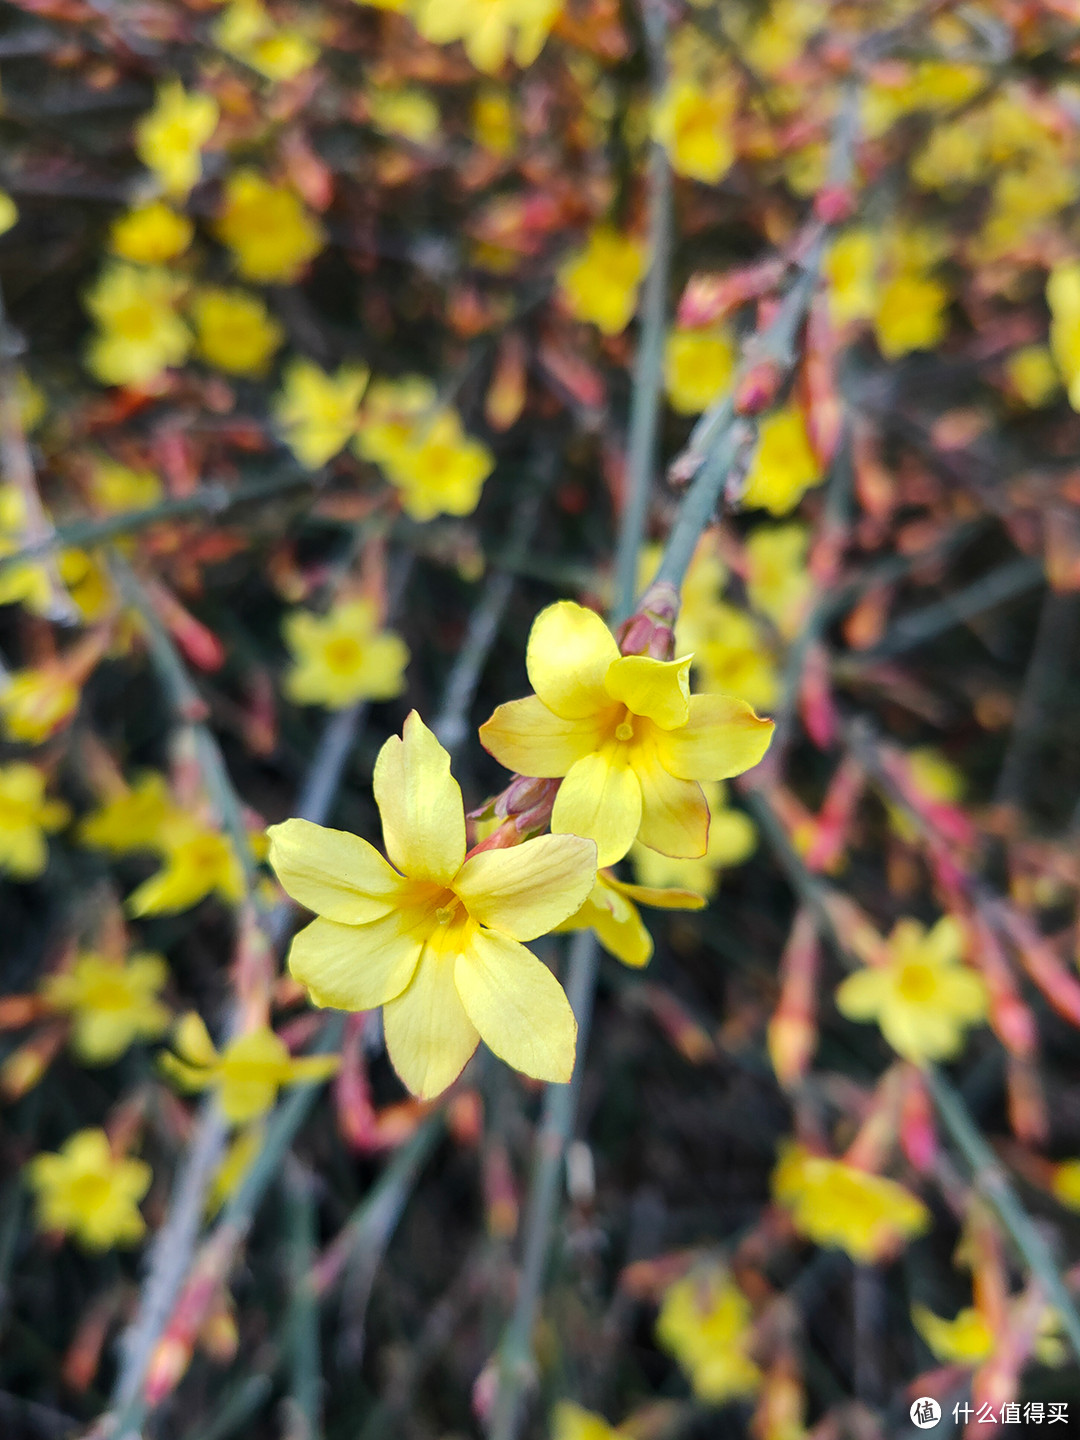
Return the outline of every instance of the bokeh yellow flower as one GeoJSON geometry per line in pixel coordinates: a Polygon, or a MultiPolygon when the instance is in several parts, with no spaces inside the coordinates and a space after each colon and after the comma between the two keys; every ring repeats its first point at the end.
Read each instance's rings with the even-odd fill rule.
{"type": "Polygon", "coordinates": [[[77,954],[71,968],[45,978],[39,990],[49,1005],[72,1016],[72,1045],[79,1058],[89,1064],[107,1064],[122,1055],[136,1040],[157,1038],[168,1028],[172,1014],[157,996],[168,979],[168,966],[161,955],[140,952],[117,960],[90,951],[77,954]]]}
{"type": "Polygon", "coordinates": [[[102,1129],[87,1128],[72,1134],[57,1153],[40,1153],[27,1163],[24,1174],[35,1195],[37,1224],[40,1230],[59,1232],[73,1238],[90,1251],[101,1251],[137,1243],[147,1229],[137,1206],[151,1184],[152,1170],[145,1161],[114,1155],[107,1136],[102,1129]]]}
{"type": "Polygon", "coordinates": [[[689,1378],[696,1397],[709,1404],[718,1405],[737,1398],[752,1397],[759,1389],[763,1375],[749,1353],[752,1319],[750,1303],[726,1270],[717,1264],[697,1268],[665,1290],[655,1330],[661,1345],[673,1355],[689,1378]]]}
{"type": "Polygon", "coordinates": [[[765,416],[761,423],[758,442],[741,498],[742,505],[747,508],[763,508],[775,516],[785,515],[795,508],[807,490],[821,483],[824,475],[810,442],[803,411],[793,400],[765,416]]]}
{"type": "Polygon", "coordinates": [[[638,843],[631,848],[630,859],[636,876],[641,885],[655,889],[673,886],[709,899],[715,896],[723,871],[748,859],[756,847],[757,835],[752,821],[742,811],[729,807],[726,802],[726,788],[723,783],[706,781],[701,784],[710,812],[707,850],[703,857],[669,857],[638,843]]]}
{"type": "Polygon", "coordinates": [[[759,525],[747,535],[745,545],[747,566],[746,577],[747,596],[753,608],[770,619],[784,639],[789,641],[797,635],[802,627],[813,586],[806,562],[809,540],[809,529],[796,521],[780,525],[759,525]]]}
{"type": "Polygon", "coordinates": [[[129,510],[148,509],[162,499],[163,489],[159,476],[153,470],[136,470],[105,455],[94,459],[89,470],[87,485],[89,497],[96,509],[105,514],[119,514],[129,510]]]}
{"type": "Polygon", "coordinates": [[[701,413],[719,399],[730,383],[735,369],[737,353],[733,338],[727,328],[721,326],[698,329],[673,329],[668,336],[665,349],[664,376],[666,394],[673,408],[681,414],[692,415],[701,413]]]}
{"type": "Polygon", "coordinates": [[[240,290],[207,286],[196,289],[189,302],[190,316],[195,329],[197,353],[205,363],[228,374],[257,378],[265,375],[272,359],[285,339],[283,327],[270,314],[261,298],[240,290]]]}
{"type": "Polygon", "coordinates": [[[458,412],[448,407],[417,420],[410,428],[408,438],[391,449],[386,449],[380,462],[388,480],[399,491],[403,509],[414,520],[425,521],[441,514],[460,516],[471,514],[479,502],[484,483],[494,469],[494,457],[486,446],[465,432],[458,412]]]}
{"type": "Polygon", "coordinates": [[[64,803],[46,798],[46,776],[37,767],[26,762],[16,761],[0,766],[0,870],[22,880],[34,879],[44,871],[48,856],[46,834],[59,830],[68,822],[70,812],[64,803]]]}
{"type": "Polygon", "coordinates": [[[189,908],[215,892],[225,903],[238,903],[244,894],[244,878],[240,862],[229,839],[215,830],[190,824],[165,834],[162,850],[164,863],[161,869],[143,883],[127,899],[127,910],[135,916],[178,912],[189,908]]]}
{"type": "Polygon", "coordinates": [[[429,93],[417,87],[386,88],[372,86],[365,98],[372,125],[385,134],[400,137],[418,145],[424,145],[438,134],[440,127],[440,113],[437,105],[429,93]]]}
{"type": "Polygon", "coordinates": [[[928,1230],[932,1216],[922,1201],[899,1183],[833,1159],[812,1154],[795,1143],[784,1144],[771,1181],[775,1201],[790,1212],[797,1232],[820,1246],[837,1246],[859,1263],[872,1263],[894,1256],[908,1240],[928,1230]]]}
{"type": "Polygon", "coordinates": [[[307,210],[298,194],[288,184],[274,184],[253,169],[241,169],[230,175],[226,182],[223,208],[217,223],[217,235],[233,253],[238,270],[243,277],[254,282],[288,284],[295,280],[324,245],[322,226],[307,210]]]}
{"type": "Polygon", "coordinates": [[[359,426],[359,407],[370,375],[366,367],[355,365],[340,367],[336,375],[329,375],[312,361],[300,358],[293,360],[285,370],[282,389],[274,402],[274,415],[287,443],[302,465],[310,469],[318,468],[345,447],[356,434],[359,426]]]}
{"type": "Polygon", "coordinates": [[[15,672],[9,676],[0,691],[0,718],[4,731],[11,739],[30,745],[40,744],[69,722],[79,706],[80,690],[64,670],[54,664],[15,672]]]}
{"type": "Polygon", "coordinates": [[[593,323],[605,334],[614,335],[625,329],[635,313],[639,288],[647,266],[647,247],[636,237],[621,234],[609,225],[600,225],[592,230],[583,249],[569,257],[559,268],[559,292],[566,307],[575,318],[593,323]]]}
{"type": "Polygon", "coordinates": [[[551,1440],[621,1440],[620,1432],[609,1424],[600,1416],[570,1401],[560,1401],[555,1406],[552,1415],[551,1440]]]}
{"type": "Polygon", "coordinates": [[[1050,346],[1053,357],[1064,380],[1070,404],[1074,410],[1080,410],[1080,262],[1068,261],[1057,265],[1051,272],[1046,285],[1046,299],[1051,312],[1050,346]]]}
{"type": "Polygon", "coordinates": [[[451,776],[447,753],[413,710],[406,721],[402,738],[390,737],[377,757],[373,786],[390,863],[362,838],[295,818],[270,828],[270,862],[289,895],[319,916],[292,940],[288,967],[318,1005],[356,1011],[381,1008],[389,1058],[408,1089],[427,1100],[453,1083],[482,1038],[508,1064],[537,1079],[568,1082],[574,1065],[576,1021],[555,975],[520,942],[542,936],[581,907],[595,880],[595,845],[575,836],[541,836],[513,847],[466,855],[465,817],[460,788],[451,776]]]}
{"type": "Polygon", "coordinates": [[[176,258],[188,249],[194,237],[194,225],[187,217],[179,213],[162,200],[157,199],[140,206],[117,218],[110,229],[109,248],[121,259],[143,265],[161,265],[176,258]]]}
{"type": "Polygon", "coordinates": [[[212,27],[212,36],[218,47],[271,80],[288,81],[296,78],[314,65],[320,54],[318,46],[298,28],[278,26],[260,0],[230,0],[212,27]]]}
{"type": "Polygon", "coordinates": [[[424,38],[438,44],[447,44],[460,39],[470,61],[477,69],[495,75],[509,58],[522,67],[530,65],[537,58],[562,8],[562,0],[414,0],[411,12],[417,28],[424,38]]]}
{"type": "Polygon", "coordinates": [[[164,777],[155,772],[147,772],[138,779],[132,787],[107,800],[80,821],[76,831],[77,840],[84,845],[119,855],[145,850],[166,850],[173,834],[189,825],[188,815],[172,800],[164,777]]]}
{"type": "Polygon", "coordinates": [[[981,1364],[994,1350],[994,1337],[983,1315],[973,1307],[962,1308],[952,1320],[940,1317],[922,1304],[914,1304],[911,1311],[912,1320],[916,1330],[937,1360],[944,1364],[973,1366],[981,1364]]]}
{"type": "Polygon", "coordinates": [[[177,309],[187,285],[183,278],[161,267],[141,267],[122,262],[109,263],[85,297],[85,303],[98,328],[87,351],[87,365],[92,375],[104,384],[145,387],[153,383],[166,369],[183,363],[191,347],[191,336],[177,309]]]}
{"type": "Polygon", "coordinates": [[[404,672],[410,652],[398,634],[380,628],[378,609],[372,601],[362,597],[339,602],[322,616],[303,610],[292,611],[284,620],[283,631],[294,660],[283,680],[284,693],[296,703],[342,708],[362,699],[385,700],[402,693],[405,685],[404,672]]]}
{"type": "Polygon", "coordinates": [[[5,234],[17,224],[19,217],[18,209],[11,197],[7,192],[0,190],[0,235],[5,234]]]}
{"type": "Polygon", "coordinates": [[[675,75],[668,83],[658,101],[653,116],[653,135],[666,149],[673,171],[683,176],[714,184],[726,174],[735,160],[734,123],[738,102],[738,89],[727,76],[705,85],[687,76],[675,75]]]}
{"type": "Polygon", "coordinates": [[[202,167],[201,151],[217,127],[219,115],[217,102],[208,93],[187,93],[180,80],[175,78],[159,85],[153,108],[137,122],[135,129],[135,146],[138,157],[153,172],[167,195],[185,197],[199,179],[202,167]]]}
{"type": "Polygon", "coordinates": [[[723,601],[717,601],[697,617],[697,637],[694,652],[694,667],[705,689],[731,693],[755,707],[770,707],[779,695],[780,678],[776,660],[759,623],[743,610],[723,601]]]}

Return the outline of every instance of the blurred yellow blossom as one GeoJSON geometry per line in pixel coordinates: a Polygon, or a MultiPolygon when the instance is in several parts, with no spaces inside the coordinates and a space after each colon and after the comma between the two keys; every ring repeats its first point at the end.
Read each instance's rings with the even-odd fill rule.
{"type": "Polygon", "coordinates": [[[886,1041],[903,1057],[916,1063],[951,1058],[962,1046],[965,1029],[984,1020],[988,1001],[985,983],[979,973],[962,963],[965,938],[962,925],[952,916],[943,916],[928,933],[920,923],[909,918],[898,921],[886,942],[884,963],[866,966],[845,978],[836,992],[837,1007],[849,1020],[877,1022],[886,1041]]]}
{"type": "Polygon", "coordinates": [[[219,113],[216,101],[208,93],[186,93],[180,80],[174,78],[159,85],[153,108],[137,122],[135,129],[135,148],[139,159],[154,172],[166,194],[185,197],[199,179],[202,166],[201,151],[216,129],[219,113]]]}
{"type": "Polygon", "coordinates": [[[859,1263],[872,1263],[893,1256],[906,1241],[928,1230],[932,1218],[924,1203],[899,1183],[833,1159],[812,1154],[796,1143],[783,1144],[772,1179],[773,1199],[790,1212],[797,1232],[819,1245],[839,1247],[859,1263]]]}
{"type": "MultiPolygon", "coordinates": [[[[0,573],[0,605],[20,603],[36,614],[48,614],[53,600],[52,584],[46,566],[40,561],[29,561],[9,566],[0,573]]],[[[24,494],[12,483],[0,483],[0,556],[10,555],[21,549],[26,542],[27,509],[24,494]]]]}
{"type": "Polygon", "coordinates": [[[293,939],[288,961],[291,974],[307,988],[315,1004],[356,1011],[381,1008],[389,1058],[408,1089],[425,1100],[434,1098],[454,1081],[482,1039],[510,1065],[537,1079],[568,1082],[574,1065],[576,1022],[556,976],[521,943],[546,933],[581,907],[595,880],[595,845],[575,836],[541,836],[511,847],[466,855],[465,817],[460,788],[450,774],[448,754],[413,710],[400,739],[394,735],[381,747],[372,782],[390,864],[362,838],[295,818],[269,828],[271,865],[290,896],[319,916],[293,939]]]}
{"type": "Polygon", "coordinates": [[[275,417],[289,447],[306,468],[315,469],[337,454],[357,434],[360,404],[370,373],[363,365],[342,365],[333,377],[309,359],[297,358],[288,364],[283,377],[283,387],[274,404],[275,417]]]}
{"type": "Polygon", "coordinates": [[[108,515],[152,507],[163,497],[163,488],[159,476],[151,470],[136,470],[105,455],[94,459],[89,469],[87,487],[90,499],[97,510],[108,515]]]}
{"type": "Polygon", "coordinates": [[[877,294],[876,278],[880,246],[876,235],[866,228],[852,228],[844,231],[833,241],[824,258],[823,272],[828,282],[829,311],[834,324],[840,326],[852,321],[869,319],[874,313],[877,294]]]}
{"type": "Polygon", "coordinates": [[[728,386],[734,373],[737,354],[732,336],[724,326],[699,329],[671,329],[666,342],[664,364],[665,389],[672,407],[681,414],[699,414],[719,398],[728,386]]]}
{"type": "Polygon", "coordinates": [[[440,113],[437,105],[428,92],[417,87],[382,88],[373,86],[365,97],[372,125],[378,130],[389,135],[398,136],[418,145],[423,145],[438,134],[440,127],[440,113]]]}
{"type": "Polygon", "coordinates": [[[253,169],[240,169],[226,180],[224,205],[217,223],[217,234],[233,253],[239,271],[244,278],[255,282],[288,284],[296,279],[308,263],[322,249],[324,237],[321,225],[307,210],[298,194],[287,184],[274,184],[253,169]]]}
{"type": "Polygon", "coordinates": [[[172,834],[190,824],[186,814],[172,799],[164,777],[155,772],[147,772],[130,788],[114,796],[80,820],[76,833],[80,843],[118,855],[144,850],[163,850],[168,848],[172,834]]]}
{"type": "Polygon", "coordinates": [[[195,330],[198,355],[209,365],[229,374],[258,378],[264,376],[274,355],[284,341],[284,329],[269,313],[261,298],[240,290],[206,286],[195,290],[190,302],[190,314],[195,330]]]}
{"type": "Polygon", "coordinates": [[[779,675],[776,659],[762,633],[761,627],[748,613],[722,601],[718,601],[697,616],[694,655],[694,667],[706,689],[735,695],[753,706],[770,707],[779,694],[779,675]]]}
{"type": "Polygon", "coordinates": [[[809,540],[809,528],[795,521],[781,525],[759,525],[747,535],[745,545],[747,566],[746,577],[747,594],[752,606],[771,620],[783,638],[790,642],[802,628],[813,587],[813,582],[806,563],[809,540]]]}
{"type": "Polygon", "coordinates": [[[1057,265],[1052,271],[1046,284],[1046,299],[1051,312],[1050,345],[1053,357],[1064,380],[1070,404],[1074,410],[1080,410],[1080,262],[1068,261],[1057,265]]]}
{"type": "Polygon", "coordinates": [[[646,966],[654,950],[652,938],[637,909],[638,905],[671,910],[695,910],[703,908],[706,902],[703,896],[686,889],[631,884],[618,879],[611,870],[598,871],[595,885],[579,911],[555,928],[561,932],[591,929],[603,947],[616,958],[628,965],[637,968],[646,966]]]}
{"type": "Polygon", "coordinates": [[[513,152],[517,139],[517,122],[511,95],[505,90],[492,85],[485,85],[479,89],[473,103],[472,117],[473,135],[478,144],[500,158],[508,156],[513,152]]]}
{"type": "Polygon", "coordinates": [[[124,960],[113,959],[90,951],[77,954],[71,968],[47,977],[39,988],[48,1004],[73,1016],[72,1046],[81,1060],[93,1064],[107,1064],[122,1055],[136,1040],[156,1038],[165,1032],[170,1022],[170,1012],[157,996],[168,979],[168,967],[162,956],[149,953],[132,954],[124,960]]]}
{"type": "Polygon", "coordinates": [[[262,1148],[266,1126],[258,1120],[238,1131],[231,1141],[211,1181],[206,1208],[209,1216],[214,1216],[239,1188],[262,1148]]]}
{"type": "Polygon", "coordinates": [[[128,912],[136,916],[178,912],[189,908],[214,892],[226,903],[237,903],[244,895],[244,877],[239,860],[230,841],[217,831],[191,824],[166,833],[162,850],[165,865],[127,897],[128,912]]]}
{"type": "Polygon", "coordinates": [[[324,616],[296,609],[284,618],[283,631],[294,661],[284,677],[283,688],[288,698],[299,704],[317,704],[340,709],[362,699],[385,700],[402,693],[409,650],[398,634],[381,628],[378,610],[373,601],[362,597],[337,602],[324,616]]]}
{"type": "MultiPolygon", "coordinates": [[[[965,787],[964,774],[933,746],[914,748],[906,753],[912,779],[919,793],[929,800],[953,803],[962,798],[965,787]]],[[[896,833],[908,843],[915,843],[921,834],[915,821],[902,807],[887,800],[886,807],[890,822],[896,833]]]]}
{"type": "Polygon", "coordinates": [[[67,671],[55,664],[17,671],[9,675],[0,688],[0,715],[5,733],[14,740],[33,745],[41,744],[72,718],[79,704],[80,690],[67,671]]]}
{"type": "Polygon", "coordinates": [[[575,318],[594,323],[604,334],[615,335],[625,329],[636,310],[639,287],[647,266],[647,246],[637,238],[621,234],[609,225],[600,225],[593,229],[584,248],[571,256],[560,266],[558,277],[560,293],[568,310],[575,318]]]}
{"type": "Polygon", "coordinates": [[[657,1320],[656,1335],[662,1346],[672,1354],[689,1377],[695,1396],[708,1404],[720,1405],[732,1399],[753,1396],[761,1385],[762,1373],[749,1354],[752,1326],[751,1305],[728,1272],[718,1264],[695,1269],[666,1289],[657,1320]]]}
{"type": "Polygon", "coordinates": [[[425,521],[441,514],[460,516],[471,514],[478,504],[484,483],[495,467],[494,457],[485,445],[465,432],[458,412],[446,407],[419,420],[411,428],[408,439],[380,462],[389,480],[400,493],[403,510],[414,520],[425,521]]]}
{"type": "Polygon", "coordinates": [[[621,1432],[607,1423],[602,1417],[572,1402],[563,1400],[557,1403],[552,1414],[551,1440],[622,1440],[621,1432]]]}
{"type": "Polygon", "coordinates": [[[183,363],[191,346],[191,335],[176,310],[187,285],[183,278],[159,267],[141,267],[122,262],[109,263],[85,297],[85,303],[98,328],[87,351],[87,365],[92,375],[106,385],[149,386],[168,368],[183,363]]]}
{"type": "MultiPolygon", "coordinates": [[[[1051,403],[1062,389],[1062,380],[1051,351],[1046,345],[1032,344],[1020,348],[1009,355],[1005,362],[1005,376],[1011,391],[1030,409],[1039,409],[1051,403]]],[[[1077,395],[1080,400],[1080,385],[1077,385],[1077,395]]],[[[1080,366],[1075,373],[1080,380],[1080,366]]]]}
{"type": "Polygon", "coordinates": [[[212,28],[213,39],[219,47],[271,80],[288,81],[308,70],[319,58],[319,47],[298,29],[278,26],[260,0],[230,0],[212,28]]]}
{"type": "Polygon", "coordinates": [[[140,206],[117,218],[112,225],[109,237],[109,248],[120,258],[134,263],[148,265],[161,265],[179,256],[188,249],[194,237],[194,225],[187,217],[177,212],[162,200],[157,199],[140,206]]]}
{"type": "Polygon", "coordinates": [[[648,887],[676,886],[710,899],[718,888],[722,871],[746,860],[754,851],[757,841],[755,826],[747,815],[726,805],[726,788],[723,783],[706,781],[701,784],[710,813],[707,851],[702,857],[670,857],[637,843],[631,848],[630,857],[635,874],[642,885],[648,887]]]}
{"type": "Polygon", "coordinates": [[[912,1320],[916,1330],[937,1360],[945,1364],[974,1366],[980,1364],[991,1355],[994,1347],[994,1337],[985,1319],[979,1311],[971,1307],[963,1308],[951,1321],[939,1316],[922,1304],[914,1304],[911,1311],[912,1320]]]}
{"type": "Polygon", "coordinates": [[[824,476],[819,462],[811,446],[802,409],[793,401],[766,415],[760,425],[759,438],[740,502],[747,508],[764,508],[775,516],[782,516],[793,510],[807,490],[821,483],[824,476]]]}
{"type": "Polygon", "coordinates": [[[888,359],[895,359],[914,350],[932,349],[943,339],[946,329],[946,313],[949,301],[948,289],[939,281],[924,274],[902,271],[883,282],[878,296],[874,320],[874,329],[880,351],[888,359]]]}
{"type": "Polygon", "coordinates": [[[477,69],[489,74],[497,74],[508,57],[521,67],[529,66],[537,58],[562,8],[562,0],[413,0],[411,11],[416,26],[423,38],[438,44],[447,44],[460,39],[470,61],[477,69]]]}
{"type": "Polygon", "coordinates": [[[734,124],[738,102],[738,89],[728,77],[706,85],[689,77],[676,74],[669,81],[657,103],[652,120],[654,138],[666,149],[673,171],[683,176],[714,184],[727,173],[735,159],[734,124]]]}
{"type": "Polygon", "coordinates": [[[231,1124],[246,1124],[272,1109],[280,1088],[299,1083],[319,1083],[333,1074],[341,1062],[337,1055],[293,1057],[280,1037],[267,1026],[247,1032],[230,1041],[220,1053],[216,1050],[200,1016],[192,1010],[177,1023],[173,1043],[176,1053],[164,1052],[159,1059],[165,1073],[189,1093],[214,1087],[224,1116],[231,1124]]]}
{"type": "Polygon", "coordinates": [[[0,766],[0,872],[6,872],[21,880],[33,879],[44,871],[47,861],[47,846],[45,835],[60,829],[69,821],[69,809],[63,802],[46,799],[46,776],[32,764],[16,761],[0,766]]]}
{"type": "Polygon", "coordinates": [[[39,1153],[25,1167],[26,1180],[35,1194],[37,1226],[44,1231],[56,1231],[75,1238],[85,1249],[103,1252],[115,1246],[137,1244],[147,1229],[137,1206],[151,1184],[151,1167],[141,1160],[114,1155],[104,1130],[89,1128],[72,1134],[57,1153],[39,1153]]]}
{"type": "Polygon", "coordinates": [[[15,226],[18,222],[19,214],[17,207],[8,193],[0,189],[0,235],[4,234],[15,226]]]}
{"type": "Polygon", "coordinates": [[[610,630],[595,612],[570,602],[559,602],[544,609],[532,624],[525,661],[535,695],[499,706],[479,732],[483,745],[507,768],[524,775],[562,779],[552,813],[552,832],[587,836],[597,842],[600,866],[612,865],[626,854],[635,839],[666,854],[696,856],[706,853],[709,813],[699,782],[743,773],[761,760],[772,736],[773,722],[758,717],[747,703],[731,695],[689,695],[690,656],[668,662],[644,656],[622,656],[610,630]]]}
{"type": "Polygon", "coordinates": [[[438,407],[437,389],[430,380],[420,375],[406,375],[397,380],[379,379],[372,381],[365,394],[354,448],[360,457],[384,466],[392,465],[408,450],[418,422],[432,419],[438,407]]]}

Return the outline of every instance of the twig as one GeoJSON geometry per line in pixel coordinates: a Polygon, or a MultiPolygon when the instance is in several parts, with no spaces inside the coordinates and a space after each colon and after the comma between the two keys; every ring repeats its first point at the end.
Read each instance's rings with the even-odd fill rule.
{"type": "Polygon", "coordinates": [[[290,1403],[293,1423],[305,1440],[317,1440],[321,1433],[321,1368],[319,1334],[319,1306],[311,1281],[311,1270],[315,1250],[317,1221],[313,1175],[294,1157],[288,1155],[284,1173],[284,1186],[289,1242],[288,1274],[290,1290],[289,1330],[291,1362],[290,1403]]]}
{"type": "Polygon", "coordinates": [[[1011,735],[994,792],[994,803],[998,805],[1019,805],[1027,774],[1035,756],[1055,687],[1061,681],[1069,656],[1073,655],[1077,624],[1080,614],[1075,593],[1048,591],[1044,597],[1033,648],[1014,717],[1011,735]]]}

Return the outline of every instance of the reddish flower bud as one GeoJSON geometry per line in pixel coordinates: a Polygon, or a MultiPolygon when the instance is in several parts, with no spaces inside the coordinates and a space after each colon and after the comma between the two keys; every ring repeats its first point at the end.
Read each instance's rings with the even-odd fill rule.
{"type": "Polygon", "coordinates": [[[837,184],[826,184],[816,195],[814,201],[814,214],[827,225],[837,225],[848,219],[856,209],[855,198],[849,186],[837,184]]]}
{"type": "Polygon", "coordinates": [[[734,408],[737,414],[748,416],[757,415],[772,406],[775,401],[784,377],[783,370],[775,360],[769,359],[753,365],[737,384],[734,396],[734,408]]]}

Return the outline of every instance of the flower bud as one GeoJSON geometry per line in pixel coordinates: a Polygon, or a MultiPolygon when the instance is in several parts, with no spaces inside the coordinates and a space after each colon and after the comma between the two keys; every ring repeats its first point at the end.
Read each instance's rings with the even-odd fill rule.
{"type": "Polygon", "coordinates": [[[783,380],[783,371],[779,363],[771,358],[754,364],[737,383],[734,398],[734,409],[737,414],[747,416],[758,415],[773,405],[783,380]]]}

